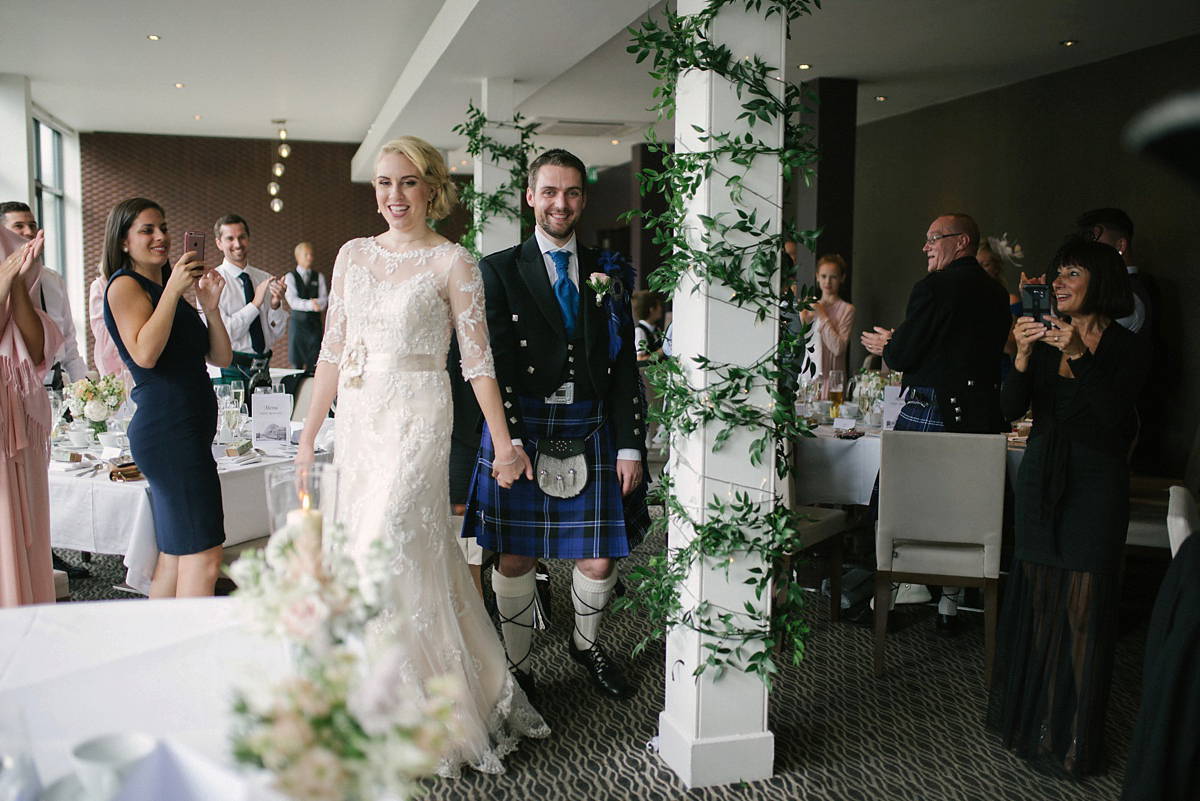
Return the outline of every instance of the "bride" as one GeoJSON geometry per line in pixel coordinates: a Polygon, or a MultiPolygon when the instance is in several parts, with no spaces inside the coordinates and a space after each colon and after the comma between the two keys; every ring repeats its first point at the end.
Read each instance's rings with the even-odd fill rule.
{"type": "Polygon", "coordinates": [[[513,446],[505,421],[488,341],[482,280],[474,259],[465,249],[432,231],[426,220],[446,217],[457,196],[439,152],[415,137],[402,137],[386,144],[377,157],[373,182],[378,210],[389,226],[382,235],[348,241],[337,255],[332,281],[327,324],[315,374],[313,394],[296,461],[299,469],[312,464],[316,434],[337,394],[335,463],[339,469],[339,515],[357,559],[364,558],[373,542],[381,539],[390,555],[389,585],[396,625],[408,642],[400,675],[419,686],[434,675],[453,675],[465,686],[465,701],[455,707],[461,740],[457,752],[438,769],[442,775],[456,775],[462,762],[489,774],[503,772],[502,757],[516,746],[517,736],[546,737],[550,731],[508,672],[504,649],[483,606],[451,528],[448,471],[452,416],[446,362],[452,323],[461,347],[463,377],[469,380],[494,438],[497,455],[491,472],[505,489],[521,477],[532,478],[532,468],[524,450],[513,446]]]}

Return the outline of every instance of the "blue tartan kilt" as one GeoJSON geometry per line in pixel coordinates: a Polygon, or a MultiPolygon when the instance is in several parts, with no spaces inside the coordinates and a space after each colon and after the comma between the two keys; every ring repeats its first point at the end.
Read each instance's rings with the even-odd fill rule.
{"type": "Polygon", "coordinates": [[[485,424],[470,489],[462,537],[476,537],[480,546],[497,552],[542,558],[618,558],[628,556],[644,537],[650,522],[646,504],[646,481],[623,500],[615,468],[615,437],[601,401],[584,401],[568,404],[546,404],[541,399],[519,398],[525,425],[524,448],[536,465],[537,440],[542,437],[585,438],[585,456],[589,471],[588,482],[582,493],[566,500],[545,495],[534,481],[521,478],[508,490],[502,489],[490,475],[494,454],[489,430],[485,424]]]}
{"type": "MultiPolygon", "coordinates": [[[[894,430],[900,431],[941,432],[945,431],[944,421],[941,417],[934,390],[927,387],[909,387],[904,396],[905,402],[897,418],[894,430]]],[[[868,509],[868,520],[873,521],[878,519],[879,476],[877,472],[868,509]]]]}

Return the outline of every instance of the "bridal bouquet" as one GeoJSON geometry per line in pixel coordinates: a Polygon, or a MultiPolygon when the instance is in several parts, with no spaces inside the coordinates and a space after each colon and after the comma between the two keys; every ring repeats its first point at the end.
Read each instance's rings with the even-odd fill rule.
{"type": "MultiPolygon", "coordinates": [[[[433,773],[456,739],[452,711],[463,690],[451,679],[433,679],[421,688],[403,680],[395,669],[398,644],[395,629],[407,621],[402,615],[385,615],[380,600],[381,577],[362,574],[347,553],[341,530],[334,531],[323,546],[320,527],[290,524],[273,534],[265,552],[249,552],[232,565],[229,573],[238,586],[237,594],[263,632],[283,637],[293,658],[293,674],[237,693],[233,708],[237,722],[233,737],[233,752],[238,761],[271,770],[279,790],[300,801],[344,801],[348,799],[408,799],[418,790],[417,780],[433,773]]],[[[386,566],[388,560],[372,552],[362,562],[386,566]]]]}
{"type": "Polygon", "coordinates": [[[107,375],[96,379],[84,378],[66,385],[63,390],[64,402],[75,419],[85,419],[98,434],[107,431],[107,422],[113,415],[125,400],[125,384],[118,375],[107,375]]]}

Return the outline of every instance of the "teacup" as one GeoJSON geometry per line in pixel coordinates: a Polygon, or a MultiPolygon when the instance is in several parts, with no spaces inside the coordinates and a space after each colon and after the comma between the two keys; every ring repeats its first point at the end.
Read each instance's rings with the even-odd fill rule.
{"type": "Polygon", "coordinates": [[[857,417],[859,413],[859,408],[858,404],[851,402],[846,402],[840,405],[839,417],[852,419],[857,417]]]}
{"type": "Polygon", "coordinates": [[[71,757],[77,776],[89,799],[107,799],[115,795],[135,765],[152,752],[156,744],[156,739],[148,734],[138,733],[110,733],[90,739],[74,747],[71,752],[71,757]]]}
{"type": "Polygon", "coordinates": [[[125,435],[120,432],[101,432],[96,436],[103,447],[110,448],[122,448],[125,444],[125,435]]]}
{"type": "Polygon", "coordinates": [[[91,431],[87,429],[68,429],[67,434],[68,438],[74,447],[85,447],[91,443],[91,431]]]}

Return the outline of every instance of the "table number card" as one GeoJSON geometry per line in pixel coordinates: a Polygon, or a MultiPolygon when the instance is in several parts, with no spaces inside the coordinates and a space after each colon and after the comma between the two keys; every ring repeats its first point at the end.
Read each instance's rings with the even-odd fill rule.
{"type": "Polygon", "coordinates": [[[256,447],[264,445],[282,445],[288,442],[290,429],[293,397],[287,393],[260,393],[252,396],[253,400],[253,440],[256,447]]]}
{"type": "Polygon", "coordinates": [[[900,386],[888,385],[884,389],[883,430],[893,430],[904,403],[901,397],[902,388],[900,386]]]}

